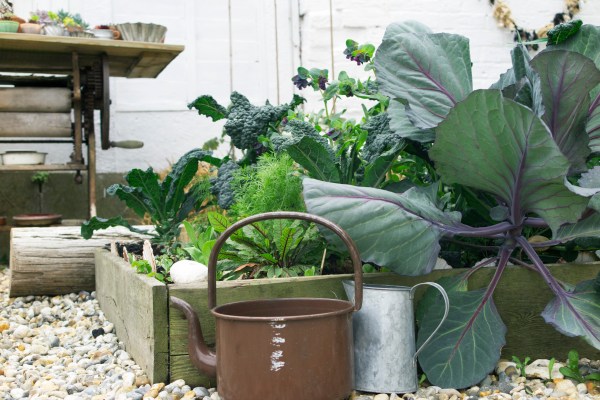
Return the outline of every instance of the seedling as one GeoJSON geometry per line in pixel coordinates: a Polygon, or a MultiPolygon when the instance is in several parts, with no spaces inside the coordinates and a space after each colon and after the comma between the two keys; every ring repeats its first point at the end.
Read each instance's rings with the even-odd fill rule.
{"type": "Polygon", "coordinates": [[[587,381],[600,381],[600,373],[593,373],[585,375],[580,372],[579,365],[579,356],[577,350],[571,350],[568,354],[568,358],[567,365],[558,370],[566,377],[574,380],[580,383],[583,383],[587,381]]]}
{"type": "Polygon", "coordinates": [[[512,355],[512,359],[514,363],[515,361],[516,367],[520,372],[521,377],[526,377],[526,367],[530,362],[531,361],[530,357],[525,357],[522,363],[518,357],[512,355]]]}

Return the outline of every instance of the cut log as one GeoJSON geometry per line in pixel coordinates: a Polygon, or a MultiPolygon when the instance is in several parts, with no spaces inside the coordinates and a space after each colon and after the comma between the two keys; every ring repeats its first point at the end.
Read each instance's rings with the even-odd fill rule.
{"type": "Polygon", "coordinates": [[[9,112],[0,112],[0,137],[72,137],[72,131],[71,115],[68,113],[31,113],[9,112]]]}
{"type": "Polygon", "coordinates": [[[80,234],[80,226],[59,226],[52,227],[13,228],[11,232],[10,249],[10,297],[33,295],[54,295],[95,290],[95,279],[94,254],[95,250],[109,244],[113,241],[138,241],[148,237],[140,234],[133,233],[124,228],[117,227],[95,232],[94,236],[88,240],[83,239],[80,234]]]}
{"type": "Polygon", "coordinates": [[[69,113],[71,110],[71,90],[67,88],[34,88],[28,87],[18,88],[0,88],[0,111],[5,112],[27,112],[50,113],[69,113]]]}

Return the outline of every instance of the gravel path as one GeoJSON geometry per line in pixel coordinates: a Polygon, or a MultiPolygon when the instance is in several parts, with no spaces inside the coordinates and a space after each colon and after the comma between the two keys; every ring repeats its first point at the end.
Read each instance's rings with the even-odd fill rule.
{"type": "MultiPolygon", "coordinates": [[[[199,387],[191,388],[182,379],[167,385],[160,383],[151,385],[143,371],[130,357],[114,333],[112,324],[104,318],[93,293],[83,292],[56,297],[33,296],[8,299],[9,271],[0,268],[0,398],[8,400],[33,399],[99,400],[110,399],[118,400],[156,398],[166,400],[191,399],[220,400],[215,389],[199,387]]],[[[477,386],[465,390],[443,389],[433,386],[422,388],[415,394],[353,394],[351,400],[471,400],[480,399],[501,400],[505,399],[600,400],[600,388],[593,384],[577,384],[567,379],[535,379],[535,371],[528,380],[520,376],[511,362],[500,362],[495,375],[490,375],[477,386]]],[[[600,369],[600,361],[582,360],[587,373],[600,369]]],[[[542,365],[538,370],[545,373],[542,365]]],[[[299,394],[298,399],[309,400],[304,398],[299,394]]]]}

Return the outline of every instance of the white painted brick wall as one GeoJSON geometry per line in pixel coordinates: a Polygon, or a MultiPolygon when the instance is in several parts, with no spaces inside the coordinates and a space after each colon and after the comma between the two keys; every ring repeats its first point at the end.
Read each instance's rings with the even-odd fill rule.
{"type": "MultiPolygon", "coordinates": [[[[230,90],[238,90],[247,95],[254,103],[289,101],[293,90],[290,80],[300,62],[305,67],[331,68],[329,0],[171,0],[167,3],[162,0],[15,0],[16,13],[25,16],[33,9],[66,9],[82,15],[92,25],[110,22],[154,22],[168,26],[167,43],[185,44],[186,50],[156,79],[129,80],[122,78],[111,79],[112,101],[111,140],[137,139],[145,141],[145,148],[138,150],[113,149],[106,151],[98,150],[98,172],[124,172],[134,167],[162,169],[190,149],[221,133],[222,122],[215,123],[187,109],[186,105],[200,94],[212,94],[220,103],[227,104],[230,90]],[[233,23],[231,31],[232,53],[230,57],[229,5],[233,23]],[[275,11],[277,11],[277,55],[275,51],[275,11]],[[276,67],[277,56],[279,60],[279,76],[276,67]]],[[[333,0],[334,63],[336,74],[343,69],[355,76],[364,76],[363,70],[344,58],[343,52],[346,38],[378,45],[386,26],[391,22],[412,19],[425,23],[435,30],[460,34],[470,38],[474,88],[487,87],[510,66],[511,33],[496,26],[488,0],[381,0],[374,2],[363,0],[333,0]]],[[[505,0],[513,10],[516,20],[526,27],[537,28],[543,25],[562,9],[562,0],[505,0]]],[[[583,4],[579,17],[586,23],[600,25],[600,0],[589,0],[583,4]]],[[[71,151],[68,145],[57,151],[51,150],[49,162],[65,162],[71,151]]],[[[318,110],[321,105],[311,96],[308,108],[318,110]]],[[[339,107],[353,107],[352,102],[344,103],[339,107]]],[[[2,145],[2,149],[22,147],[2,145]]]]}

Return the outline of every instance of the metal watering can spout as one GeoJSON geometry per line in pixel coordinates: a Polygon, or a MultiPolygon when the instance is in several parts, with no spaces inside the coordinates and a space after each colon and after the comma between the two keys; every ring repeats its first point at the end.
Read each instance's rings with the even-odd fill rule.
{"type": "Polygon", "coordinates": [[[209,377],[216,377],[216,356],[215,352],[208,348],[204,340],[198,317],[190,304],[179,298],[170,295],[170,303],[184,314],[188,322],[188,350],[190,358],[196,368],[209,377]]]}

